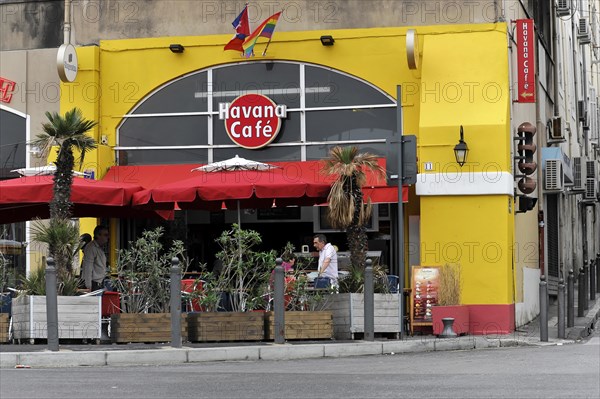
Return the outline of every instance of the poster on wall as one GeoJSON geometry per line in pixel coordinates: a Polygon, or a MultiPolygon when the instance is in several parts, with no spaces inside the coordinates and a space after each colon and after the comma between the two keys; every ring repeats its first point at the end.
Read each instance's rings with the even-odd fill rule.
{"type": "Polygon", "coordinates": [[[432,317],[431,313],[432,307],[437,304],[439,281],[439,267],[413,266],[412,269],[411,292],[411,326],[425,326],[432,325],[432,317]]]}

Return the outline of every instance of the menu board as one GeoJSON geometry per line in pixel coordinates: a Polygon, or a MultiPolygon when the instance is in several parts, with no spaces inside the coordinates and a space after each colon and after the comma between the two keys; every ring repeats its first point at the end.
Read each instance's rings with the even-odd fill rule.
{"type": "Polygon", "coordinates": [[[439,267],[412,266],[411,293],[411,326],[424,326],[432,324],[432,317],[431,313],[432,307],[436,305],[438,298],[439,276],[439,267]]]}

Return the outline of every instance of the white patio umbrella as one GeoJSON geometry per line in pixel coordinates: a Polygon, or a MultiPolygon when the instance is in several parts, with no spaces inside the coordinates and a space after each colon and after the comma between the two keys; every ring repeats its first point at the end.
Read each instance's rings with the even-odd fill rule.
{"type": "MultiPolygon", "coordinates": [[[[23,176],[32,176],[53,175],[56,170],[56,166],[53,164],[43,166],[35,167],[30,167],[22,168],[11,170],[11,172],[15,172],[23,176]]],[[[84,176],[85,174],[81,172],[73,171],[73,175],[78,176],[84,176]]]]}
{"type": "MultiPolygon", "coordinates": [[[[221,161],[214,162],[197,168],[192,169],[192,171],[214,172],[227,171],[239,171],[244,170],[261,171],[273,169],[279,167],[271,164],[246,159],[236,155],[234,156],[236,157],[221,161]]],[[[238,199],[237,202],[237,208],[238,224],[241,229],[241,223],[240,204],[238,199]]]]}
{"type": "Polygon", "coordinates": [[[272,169],[278,166],[251,160],[246,159],[235,155],[235,157],[222,161],[215,162],[196,168],[192,169],[192,171],[199,171],[210,172],[227,171],[250,170],[259,170],[259,171],[272,169]]]}

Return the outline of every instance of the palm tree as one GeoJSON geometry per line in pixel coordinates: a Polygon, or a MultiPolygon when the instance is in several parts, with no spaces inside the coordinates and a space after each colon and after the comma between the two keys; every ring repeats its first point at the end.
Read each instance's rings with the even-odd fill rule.
{"type": "Polygon", "coordinates": [[[40,148],[42,158],[47,158],[52,146],[58,146],[56,165],[56,170],[54,176],[53,198],[50,204],[50,214],[51,218],[67,219],[71,217],[71,204],[70,200],[73,177],[73,168],[75,164],[74,148],[80,153],[79,160],[79,166],[83,165],[84,159],[87,152],[98,147],[94,138],[85,134],[95,126],[96,122],[85,119],[80,109],[74,108],[62,116],[57,113],[45,112],[49,122],[43,124],[43,133],[38,134],[36,139],[32,140],[31,145],[40,148]]]}
{"type": "Polygon", "coordinates": [[[363,199],[362,187],[366,182],[365,171],[370,170],[379,178],[385,177],[385,171],[377,164],[377,156],[369,153],[358,153],[358,147],[342,147],[336,146],[330,152],[329,158],[325,160],[324,174],[337,176],[333,184],[328,197],[328,219],[333,228],[346,229],[346,233],[350,252],[351,264],[355,267],[363,268],[366,260],[367,238],[365,224],[370,218],[372,206],[369,200],[366,204],[363,199]]]}
{"type": "Polygon", "coordinates": [[[95,139],[86,133],[95,126],[96,122],[84,119],[80,109],[75,108],[65,113],[64,117],[56,113],[45,112],[49,122],[42,124],[43,133],[38,134],[36,138],[29,144],[40,149],[42,158],[47,157],[52,147],[58,146],[57,152],[56,169],[54,174],[53,197],[50,203],[50,224],[34,226],[33,232],[35,240],[48,244],[49,253],[55,258],[59,278],[64,281],[71,276],[72,257],[79,239],[77,229],[69,220],[72,214],[70,201],[73,178],[73,168],[75,164],[74,150],[79,151],[79,168],[83,164],[86,153],[98,146],[95,139]]]}

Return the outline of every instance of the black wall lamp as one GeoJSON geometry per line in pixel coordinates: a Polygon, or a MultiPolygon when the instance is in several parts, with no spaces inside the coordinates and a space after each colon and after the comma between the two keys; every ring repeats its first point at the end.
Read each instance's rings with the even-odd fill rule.
{"type": "Polygon", "coordinates": [[[458,144],[455,145],[454,150],[456,161],[461,167],[466,163],[469,149],[467,144],[464,140],[463,126],[461,124],[460,129],[460,138],[458,144]]]}
{"type": "Polygon", "coordinates": [[[183,53],[184,51],[184,46],[180,44],[171,44],[169,47],[170,51],[174,53],[183,53]]]}
{"type": "Polygon", "coordinates": [[[320,40],[323,46],[333,46],[335,41],[335,39],[330,35],[324,35],[320,37],[320,40]]]}

